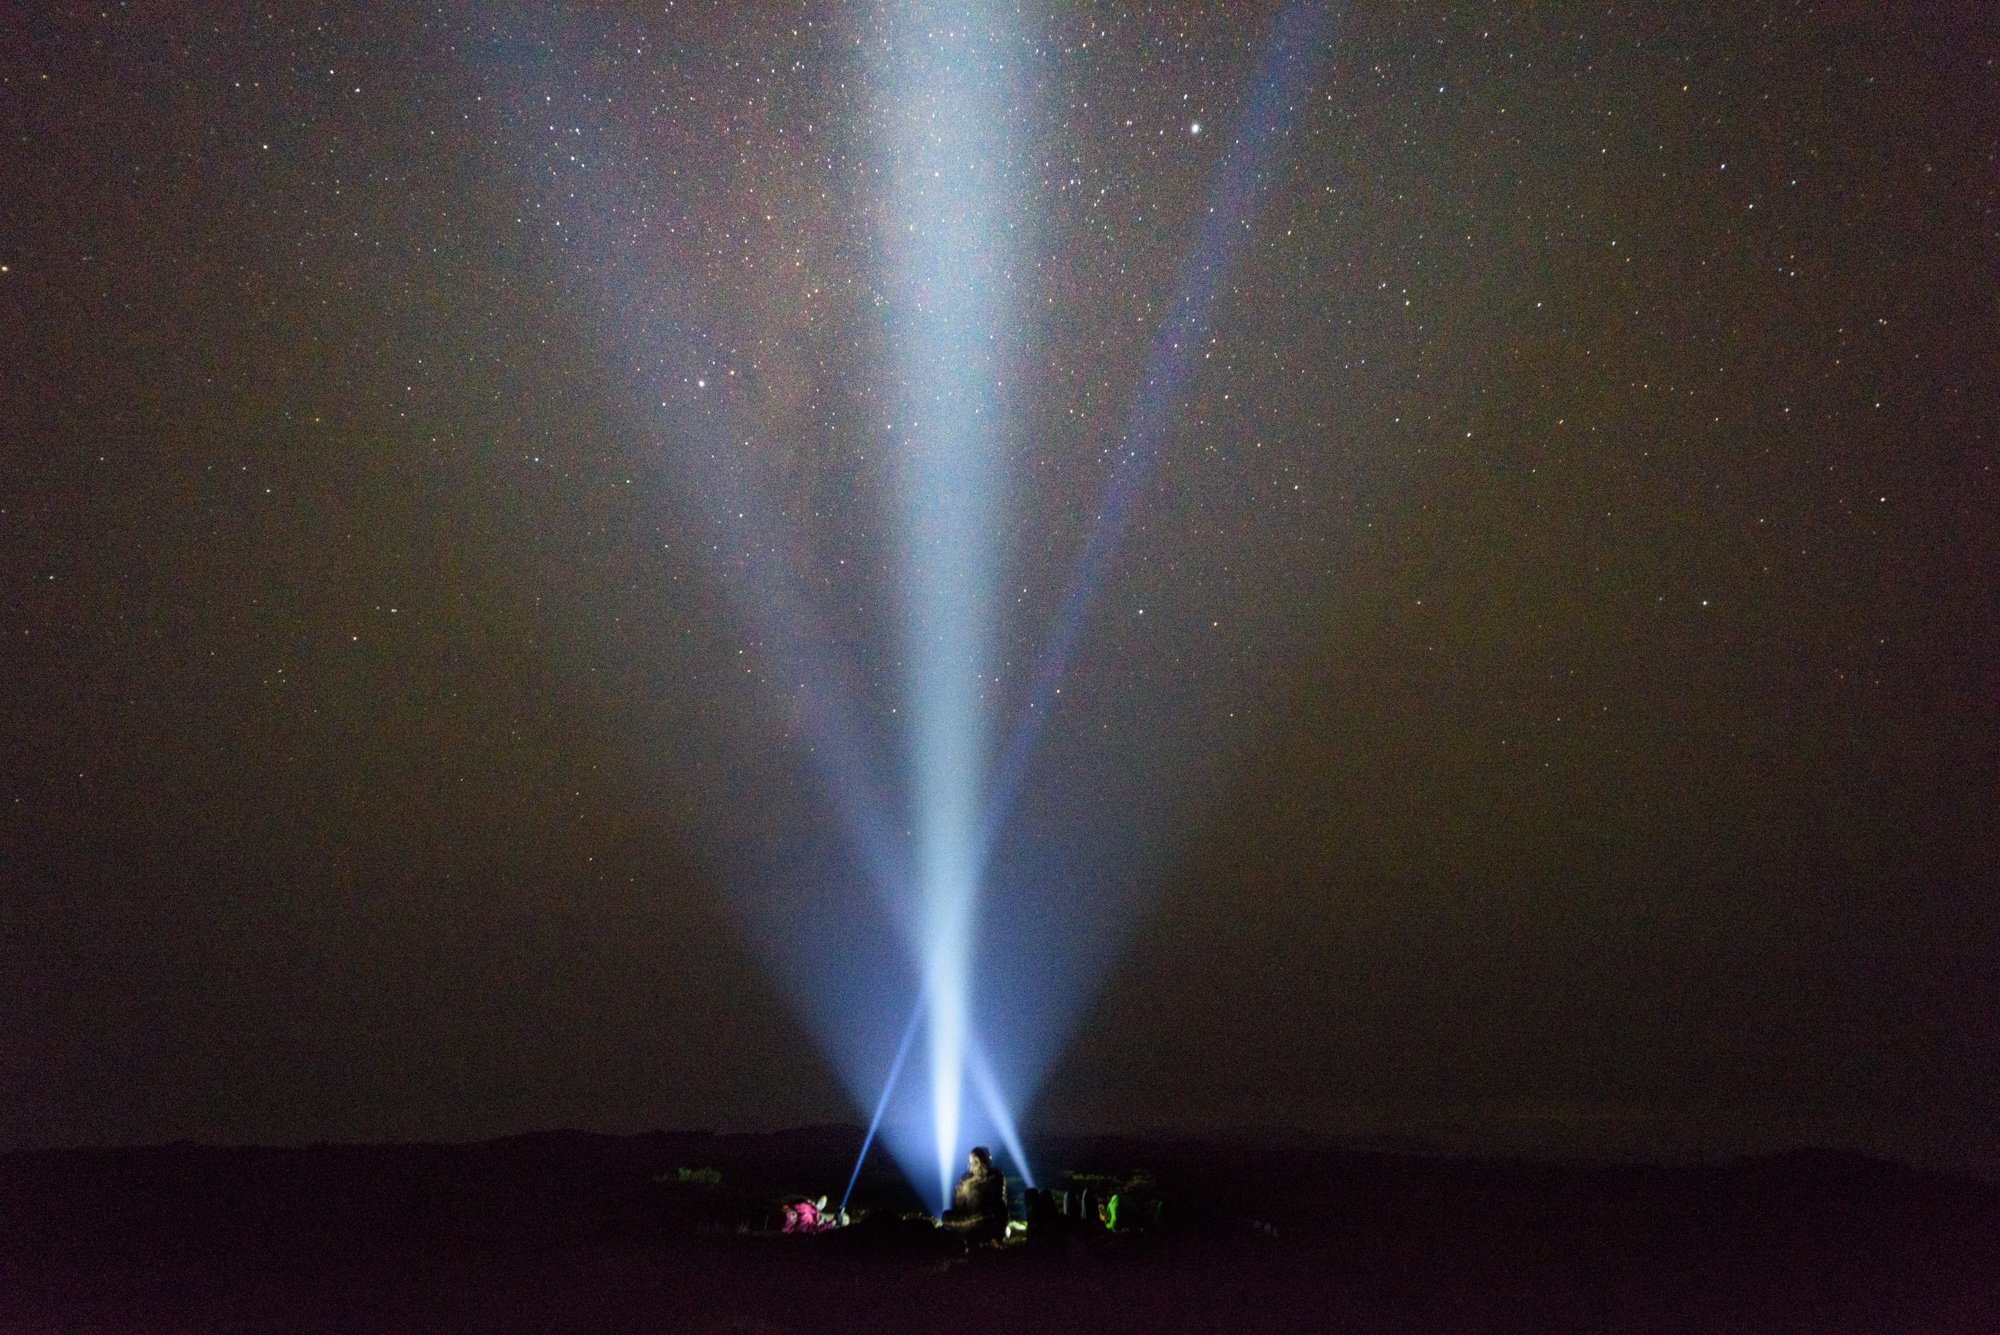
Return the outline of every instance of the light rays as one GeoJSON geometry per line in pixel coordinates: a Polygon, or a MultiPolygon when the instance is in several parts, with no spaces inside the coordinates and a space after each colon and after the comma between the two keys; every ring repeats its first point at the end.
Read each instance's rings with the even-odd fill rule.
{"type": "MultiPolygon", "coordinates": [[[[888,43],[905,73],[896,93],[897,219],[911,240],[904,256],[907,311],[900,341],[911,430],[903,443],[912,706],[918,716],[911,779],[916,798],[918,889],[925,931],[916,943],[923,972],[931,1058],[933,1132],[942,1195],[948,1195],[956,1163],[964,1083],[969,1078],[996,1133],[1025,1176],[1030,1172],[1007,1097],[970,1017],[976,979],[971,967],[980,885],[1072,653],[1088,626],[1088,612],[1172,422],[1222,279],[1238,256],[1268,177],[1326,46],[1332,15],[1326,4],[1294,2],[1281,13],[1263,53],[1243,121],[1216,171],[1201,233],[1153,346],[1126,449],[1117,459],[1061,609],[1037,658],[1029,696],[975,815],[963,804],[984,755],[978,674],[990,623],[992,580],[978,578],[977,560],[992,556],[991,520],[966,508],[966,499],[993,490],[994,414],[981,386],[998,381],[990,326],[983,345],[971,320],[994,320],[997,287],[989,191],[975,164],[1004,158],[992,145],[977,145],[965,116],[981,114],[969,6],[912,7],[904,20],[929,25],[919,49],[888,43]]],[[[1020,1064],[1045,1070],[1063,1036],[1046,1034],[1042,1052],[1020,1064]]],[[[882,1094],[886,1102],[901,1067],[898,1061],[882,1094]]]]}
{"type": "Polygon", "coordinates": [[[1218,288],[1250,236],[1249,226],[1303,97],[1331,45],[1334,14],[1330,4],[1293,0],[1281,13],[1266,44],[1252,87],[1252,99],[1212,181],[1202,232],[1183,271],[1176,294],[1156,334],[1133,413],[1126,448],[1117,455],[1065,595],[1038,655],[1029,693],[998,764],[981,830],[982,866],[1010,814],[1042,728],[1051,716],[1067,667],[1089,623],[1088,612],[1119,547],[1132,510],[1154,470],[1161,442],[1173,427],[1178,398],[1198,360],[1218,288]]]}
{"type": "MultiPolygon", "coordinates": [[[[895,719],[835,644],[807,578],[780,543],[785,508],[770,504],[752,447],[789,429],[703,380],[705,314],[730,309],[730,293],[678,289],[606,210],[596,275],[650,419],[678,464],[685,499],[710,530],[703,543],[787,695],[824,802],[838,818],[851,867],[805,838],[745,871],[813,886],[802,907],[764,885],[744,887],[796,999],[859,1104],[886,1068],[861,1154],[880,1136],[907,1175],[943,1207],[969,1142],[991,1137],[1032,1183],[1017,1114],[1066,1041],[1076,1005],[1030,1015],[998,986],[987,911],[1005,912],[1009,887],[987,885],[992,856],[1105,576],[1167,439],[1228,269],[1235,262],[1332,22],[1328,5],[1294,2],[1281,13],[1256,70],[1247,106],[1214,173],[1200,231],[1152,344],[1125,447],[1115,459],[1063,602],[1036,657],[1024,709],[997,758],[999,598],[1011,504],[1003,461],[1016,449],[1008,391],[1019,350],[1010,299],[1020,231],[1006,201],[1026,193],[1013,136],[1023,116],[1025,47],[1002,6],[977,0],[912,0],[881,20],[865,44],[871,87],[872,260],[885,364],[870,371],[881,391],[854,454],[886,461],[888,553],[895,604],[895,719]],[[903,1080],[921,1035],[926,1081],[903,1080]],[[886,783],[891,745],[900,745],[901,786],[886,783]],[[866,884],[868,896],[843,895],[842,876],[866,884]]],[[[1107,930],[1091,904],[1071,903],[1046,928],[1087,936],[1107,930]]],[[[648,183],[604,170],[596,186],[648,213],[648,183]]],[[[1063,872],[1048,903],[1096,883],[1063,872]]],[[[1091,981],[1071,976],[1052,985],[1083,997],[1091,981]]]]}
{"type": "Polygon", "coordinates": [[[884,148],[889,186],[881,246],[891,300],[888,322],[899,375],[898,418],[891,428],[901,518],[908,775],[918,929],[915,941],[928,1011],[930,1094],[940,1199],[948,1198],[955,1177],[973,992],[972,952],[979,904],[979,829],[991,724],[985,699],[994,651],[1001,410],[997,387],[1005,381],[1001,176],[1009,156],[1002,84],[1012,51],[988,5],[968,3],[909,4],[897,13],[882,44],[884,148]]]}

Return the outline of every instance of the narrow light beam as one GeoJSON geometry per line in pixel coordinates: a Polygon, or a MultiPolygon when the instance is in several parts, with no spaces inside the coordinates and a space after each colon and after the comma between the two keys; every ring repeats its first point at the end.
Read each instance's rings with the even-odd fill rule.
{"type": "Polygon", "coordinates": [[[882,241],[893,280],[889,323],[901,375],[895,420],[887,427],[902,503],[905,689],[919,964],[926,998],[932,1117],[940,1209],[949,1199],[955,1175],[973,991],[972,953],[979,885],[979,831],[991,730],[986,699],[996,622],[999,384],[1005,379],[1001,350],[1002,227],[997,203],[1006,156],[1000,96],[1008,56],[988,4],[914,2],[899,9],[884,47],[892,94],[881,110],[886,120],[890,190],[882,241]]]}
{"type": "Polygon", "coordinates": [[[848,1183],[841,1199],[840,1212],[844,1214],[860,1171],[874,1140],[926,1010],[925,1001],[921,993],[903,1032],[848,1183]]]}
{"type": "Polygon", "coordinates": [[[1030,1163],[1018,1133],[1018,1129],[983,1044],[975,1042],[969,1051],[969,1071],[974,1085],[1005,1149],[1026,1185],[1031,1188],[1036,1185],[1030,1163]]]}
{"type": "Polygon", "coordinates": [[[1199,359],[1217,290],[1250,235],[1248,226],[1304,94],[1332,43],[1333,5],[1321,0],[1293,0],[1280,14],[1265,45],[1245,115],[1212,180],[1202,233],[1185,266],[1175,298],[1156,334],[1124,450],[1117,456],[1067,591],[1038,656],[1030,690],[998,765],[981,828],[982,867],[1009,814],[1041,731],[1050,715],[1073,653],[1087,625],[1087,613],[1115,555],[1141,489],[1154,472],[1160,443],[1172,424],[1179,393],[1199,359]]]}

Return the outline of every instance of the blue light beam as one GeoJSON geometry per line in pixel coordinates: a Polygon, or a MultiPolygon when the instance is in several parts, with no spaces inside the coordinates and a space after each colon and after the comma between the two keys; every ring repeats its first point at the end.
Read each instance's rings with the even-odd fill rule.
{"type": "Polygon", "coordinates": [[[889,187],[883,233],[887,272],[893,275],[888,322],[901,377],[889,444],[897,465],[903,527],[905,695],[917,906],[916,949],[927,1006],[932,1118],[941,1207],[954,1183],[974,988],[972,944],[977,919],[980,820],[991,730],[986,701],[994,647],[1000,388],[1005,379],[1001,337],[1004,228],[997,209],[1007,152],[1003,98],[1008,46],[988,5],[973,3],[912,3],[900,8],[882,45],[888,95],[879,113],[885,122],[889,187]]]}
{"type": "Polygon", "coordinates": [[[974,1041],[968,1054],[969,1070],[975,1088],[1003,1146],[1028,1187],[1035,1187],[1034,1176],[1007,1099],[982,1042],[974,1041]]]}
{"type": "Polygon", "coordinates": [[[1050,716],[1071,657],[1087,625],[1087,613],[1117,551],[1135,503],[1155,469],[1161,440],[1173,423],[1179,392],[1198,361],[1218,287],[1252,233],[1249,227],[1303,98],[1333,45],[1334,5],[1308,0],[1293,0],[1280,14],[1264,47],[1246,113],[1212,180],[1202,232],[1156,336],[1134,410],[1127,448],[1117,456],[1067,591],[1039,654],[1031,688],[999,763],[981,829],[979,866],[983,868],[1012,808],[1041,731],[1050,716]]]}
{"type": "Polygon", "coordinates": [[[895,1089],[926,1010],[924,999],[920,996],[917,1005],[913,1008],[890,1066],[889,1071],[840,1204],[839,1211],[844,1214],[861,1169],[874,1140],[895,1089]]]}

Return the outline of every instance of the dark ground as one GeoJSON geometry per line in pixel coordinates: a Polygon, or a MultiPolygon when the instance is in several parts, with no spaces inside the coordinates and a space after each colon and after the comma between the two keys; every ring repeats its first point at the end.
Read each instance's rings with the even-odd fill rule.
{"type": "Polygon", "coordinates": [[[1165,1204],[1158,1231],[965,1253],[931,1230],[898,1228],[894,1216],[915,1201],[887,1169],[865,1175],[854,1200],[875,1204],[873,1219],[839,1234],[800,1238],[762,1233],[786,1192],[839,1195],[859,1132],[832,1128],[769,1136],[540,1134],[466,1146],[199,1147],[23,1152],[0,1155],[0,1330],[13,1331],[510,1330],[777,1332],[838,1330],[1625,1331],[2000,1331],[2000,1186],[1847,1155],[1807,1153],[1714,1166],[1651,1167],[1474,1160],[1341,1150],[1316,1142],[1051,1141],[1039,1146],[1039,1162],[1084,1171],[1151,1170],[1165,1204]],[[678,1168],[718,1169],[721,1184],[679,1180],[678,1168]]]}

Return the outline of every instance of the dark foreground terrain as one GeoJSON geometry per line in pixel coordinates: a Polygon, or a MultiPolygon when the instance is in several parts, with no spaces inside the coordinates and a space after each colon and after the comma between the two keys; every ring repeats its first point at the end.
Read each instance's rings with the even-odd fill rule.
{"type": "Polygon", "coordinates": [[[898,1217],[916,1204],[892,1174],[871,1168],[854,1195],[871,1217],[843,1232],[807,1237],[772,1234],[785,1195],[840,1193],[859,1133],[836,1129],[765,1136],[541,1134],[467,1146],[200,1147],[12,1153],[0,1157],[0,1331],[450,1330],[799,1332],[836,1330],[1343,1331],[2000,1331],[2000,1186],[1855,1157],[1809,1153],[1698,1168],[1556,1165],[1342,1151],[1313,1143],[1049,1142],[1039,1148],[1044,1166],[1091,1172],[1151,1171],[1161,1205],[1158,1228],[1134,1235],[1083,1228],[973,1253],[898,1217]]]}

